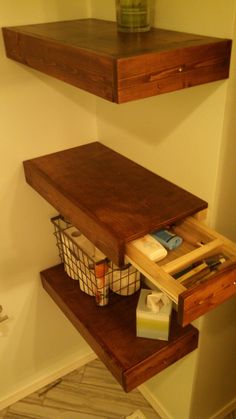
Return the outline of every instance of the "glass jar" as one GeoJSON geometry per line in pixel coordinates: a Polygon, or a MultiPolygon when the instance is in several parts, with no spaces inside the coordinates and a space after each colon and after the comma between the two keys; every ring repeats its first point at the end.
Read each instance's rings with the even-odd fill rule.
{"type": "Polygon", "coordinates": [[[123,32],[145,32],[150,30],[150,0],[116,0],[116,9],[117,23],[118,31],[123,32]]]}

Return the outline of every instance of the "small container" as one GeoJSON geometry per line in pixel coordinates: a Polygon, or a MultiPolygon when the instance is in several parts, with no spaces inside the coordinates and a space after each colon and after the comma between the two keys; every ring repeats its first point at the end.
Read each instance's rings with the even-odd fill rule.
{"type": "Polygon", "coordinates": [[[140,293],[138,304],[136,310],[136,335],[139,337],[168,341],[169,337],[169,333],[171,320],[172,306],[172,302],[164,293],[150,290],[142,289],[140,293]],[[154,298],[150,305],[148,300],[149,296],[154,298]],[[158,304],[155,304],[155,300],[158,300],[158,304]]]}
{"type": "Polygon", "coordinates": [[[104,306],[108,304],[109,298],[109,279],[107,274],[108,270],[108,267],[106,262],[102,262],[95,265],[96,288],[95,294],[96,304],[99,306],[104,306]]]}
{"type": "Polygon", "coordinates": [[[150,30],[150,0],[116,0],[116,9],[117,23],[118,31],[123,32],[145,32],[150,30]]]}
{"type": "Polygon", "coordinates": [[[182,239],[182,238],[178,236],[174,233],[169,230],[163,229],[162,230],[156,231],[151,234],[152,237],[162,244],[165,248],[169,250],[173,250],[181,245],[183,240],[182,239]]]}
{"type": "Polygon", "coordinates": [[[130,264],[125,265],[123,268],[118,268],[114,263],[113,265],[113,269],[111,269],[110,274],[110,288],[114,293],[125,296],[131,295],[135,293],[140,287],[140,272],[138,271],[130,264]]]}

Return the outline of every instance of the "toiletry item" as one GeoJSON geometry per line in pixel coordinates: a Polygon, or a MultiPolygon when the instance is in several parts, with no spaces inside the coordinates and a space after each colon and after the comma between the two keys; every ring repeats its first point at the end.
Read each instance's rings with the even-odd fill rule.
{"type": "Polygon", "coordinates": [[[163,307],[168,305],[170,302],[170,300],[167,295],[161,292],[156,292],[158,291],[153,292],[153,291],[147,295],[146,302],[147,307],[154,313],[159,313],[163,307]]]}
{"type": "Polygon", "coordinates": [[[204,259],[203,263],[207,265],[207,267],[203,270],[196,273],[183,281],[181,281],[183,285],[187,288],[188,288],[194,285],[198,285],[198,284],[203,282],[215,274],[216,274],[216,272],[221,270],[231,264],[231,261],[227,260],[226,259],[223,255],[217,255],[204,259]]]}
{"type": "Polygon", "coordinates": [[[79,230],[72,226],[64,230],[61,234],[63,252],[64,264],[64,268],[70,278],[74,279],[79,281],[80,289],[89,295],[94,296],[96,289],[95,276],[93,268],[91,270],[90,264],[92,260],[96,263],[106,259],[106,256],[98,249],[84,236],[79,232],[79,230]]]}
{"type": "Polygon", "coordinates": [[[126,265],[122,268],[120,268],[114,264],[113,263],[113,267],[109,275],[109,277],[110,289],[114,292],[120,295],[126,296],[131,295],[137,291],[140,287],[140,272],[134,267],[130,264],[126,265]]]}
{"type": "Polygon", "coordinates": [[[123,32],[145,32],[150,30],[150,0],[116,0],[116,9],[117,23],[118,31],[123,32]]]}
{"type": "Polygon", "coordinates": [[[141,289],[140,295],[136,311],[136,333],[138,337],[142,337],[146,338],[163,340],[167,341],[169,337],[170,322],[171,318],[172,307],[172,303],[168,296],[161,292],[143,289],[141,289]]]}
{"type": "Polygon", "coordinates": [[[106,256],[89,240],[75,227],[72,227],[74,226],[68,228],[63,231],[68,238],[69,244],[69,246],[73,251],[74,245],[79,247],[81,249],[92,259],[96,262],[102,261],[102,260],[106,259],[106,256]]]}
{"type": "Polygon", "coordinates": [[[166,248],[169,250],[172,250],[176,248],[182,244],[182,238],[169,230],[165,229],[164,229],[153,232],[151,235],[157,240],[166,248]]]}
{"type": "Polygon", "coordinates": [[[182,276],[191,271],[199,265],[201,264],[201,261],[197,262],[195,262],[182,269],[182,270],[177,272],[172,275],[173,277],[173,278],[177,279],[181,279],[182,276]]]}
{"type": "Polygon", "coordinates": [[[216,271],[220,265],[226,262],[226,258],[221,254],[216,255],[205,258],[201,261],[196,262],[190,265],[186,268],[172,276],[185,286],[189,286],[199,282],[201,280],[205,279],[212,271],[216,271]]]}
{"type": "Polygon", "coordinates": [[[154,261],[158,261],[166,257],[168,253],[166,249],[155,239],[150,235],[148,234],[139,239],[133,241],[132,244],[140,251],[147,256],[150,260],[154,261]]]}
{"type": "Polygon", "coordinates": [[[217,267],[227,261],[224,255],[223,254],[219,254],[217,255],[212,256],[205,258],[204,257],[204,262],[207,263],[207,264],[211,271],[212,270],[217,269],[217,267]]]}
{"type": "Polygon", "coordinates": [[[178,280],[181,284],[182,283],[188,279],[190,278],[193,279],[198,277],[201,277],[206,274],[210,272],[210,269],[207,264],[203,262],[194,267],[190,270],[184,274],[179,277],[178,280]],[[200,276],[199,275],[200,273],[200,276]]]}
{"type": "Polygon", "coordinates": [[[109,279],[107,274],[108,270],[108,267],[107,262],[102,262],[97,264],[96,263],[94,270],[95,270],[96,284],[96,289],[95,294],[96,304],[99,306],[104,306],[108,304],[109,294],[109,279]]]}

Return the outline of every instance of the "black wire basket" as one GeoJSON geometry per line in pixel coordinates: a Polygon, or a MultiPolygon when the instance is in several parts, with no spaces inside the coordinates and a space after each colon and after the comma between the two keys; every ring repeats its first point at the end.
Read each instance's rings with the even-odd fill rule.
{"type": "Polygon", "coordinates": [[[140,272],[130,264],[127,264],[121,268],[117,266],[109,259],[90,241],[76,228],[59,215],[50,219],[54,226],[54,234],[55,236],[60,258],[68,277],[79,282],[79,286],[82,291],[91,296],[95,297],[96,303],[101,306],[107,305],[109,301],[109,292],[111,291],[120,295],[125,296],[131,295],[137,291],[140,287],[140,272]]]}

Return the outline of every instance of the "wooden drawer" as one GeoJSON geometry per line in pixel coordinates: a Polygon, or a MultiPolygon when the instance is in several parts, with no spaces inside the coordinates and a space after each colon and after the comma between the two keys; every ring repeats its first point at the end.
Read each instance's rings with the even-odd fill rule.
{"type": "Polygon", "coordinates": [[[131,241],[126,247],[126,252],[128,260],[147,277],[152,284],[165,292],[175,302],[178,313],[178,321],[181,326],[185,326],[195,319],[206,313],[223,302],[236,294],[236,244],[227,239],[223,236],[205,226],[196,219],[191,216],[171,227],[174,231],[182,237],[183,241],[182,245],[178,248],[169,252],[167,257],[158,263],[152,262],[148,258],[135,248],[131,241]],[[194,264],[216,255],[221,255],[225,258],[224,262],[211,271],[207,269],[197,272],[199,268],[195,267],[195,275],[184,280],[183,276],[177,279],[173,278],[177,273],[194,264]]]}

